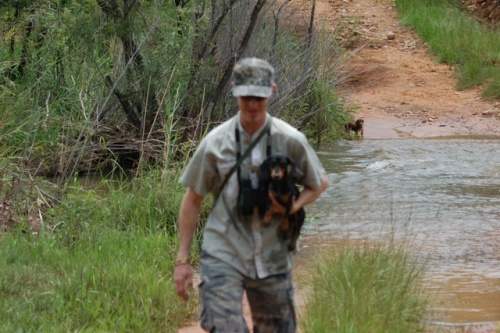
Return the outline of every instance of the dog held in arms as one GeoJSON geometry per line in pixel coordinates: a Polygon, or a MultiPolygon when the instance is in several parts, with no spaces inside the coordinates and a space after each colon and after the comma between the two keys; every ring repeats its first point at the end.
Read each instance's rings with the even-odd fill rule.
{"type": "Polygon", "coordinates": [[[346,131],[349,132],[353,131],[356,135],[363,136],[363,127],[364,121],[361,117],[354,122],[349,122],[344,125],[346,131]]]}
{"type": "MultiPolygon", "coordinates": [[[[279,203],[285,207],[285,212],[281,219],[280,228],[284,239],[291,239],[287,249],[294,252],[300,232],[302,226],[305,220],[305,210],[302,208],[296,212],[290,215],[290,210],[293,204],[293,200],[299,198],[300,192],[295,184],[292,173],[296,170],[296,166],[288,156],[282,153],[274,153],[263,162],[261,166],[261,186],[268,186],[269,191],[274,194],[274,196],[279,203]]],[[[271,209],[272,203],[269,197],[266,195],[264,211],[261,212],[261,217],[265,223],[270,223],[273,215],[271,209]]]]}

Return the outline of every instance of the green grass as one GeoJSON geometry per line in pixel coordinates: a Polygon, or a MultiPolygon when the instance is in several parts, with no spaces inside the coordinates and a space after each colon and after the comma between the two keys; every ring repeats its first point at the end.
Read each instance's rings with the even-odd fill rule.
{"type": "Polygon", "coordinates": [[[424,268],[411,261],[409,254],[403,250],[392,246],[359,247],[348,244],[345,248],[327,251],[315,259],[312,272],[311,280],[308,284],[311,288],[305,312],[301,323],[303,331],[307,333],[336,332],[362,333],[367,332],[374,333],[381,332],[417,332],[421,330],[422,320],[427,303],[425,295],[421,291],[419,286],[424,268]]]}
{"type": "Polygon", "coordinates": [[[165,234],[148,234],[95,228],[77,241],[62,242],[61,237],[40,236],[29,237],[13,233],[5,235],[0,243],[0,310],[1,332],[175,332],[195,310],[194,303],[187,307],[181,305],[180,299],[175,295],[172,277],[173,266],[172,262],[176,241],[165,234]]]}
{"type": "Polygon", "coordinates": [[[413,28],[429,46],[430,50],[435,54],[437,61],[449,64],[456,68],[456,74],[459,79],[458,88],[463,89],[481,86],[485,97],[491,99],[500,99],[500,34],[498,28],[482,24],[461,8],[459,0],[442,0],[438,1],[426,0],[417,1],[409,0],[396,0],[396,5],[404,24],[413,28]]]}
{"type": "Polygon", "coordinates": [[[176,224],[179,204],[185,189],[177,184],[178,173],[149,172],[147,176],[139,176],[133,179],[103,180],[87,189],[77,180],[64,188],[65,193],[60,201],[45,213],[42,230],[36,235],[22,231],[23,225],[0,236],[0,312],[1,332],[174,332],[188,321],[194,320],[197,310],[197,300],[195,296],[187,305],[175,294],[173,280],[173,264],[178,244],[176,224]]]}

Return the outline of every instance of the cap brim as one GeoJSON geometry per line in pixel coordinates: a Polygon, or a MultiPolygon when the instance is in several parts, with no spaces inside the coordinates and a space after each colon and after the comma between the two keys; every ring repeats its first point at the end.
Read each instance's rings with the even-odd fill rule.
{"type": "Polygon", "coordinates": [[[267,98],[271,96],[272,94],[272,87],[265,86],[247,85],[241,85],[233,87],[233,96],[237,97],[250,96],[262,97],[267,98]]]}

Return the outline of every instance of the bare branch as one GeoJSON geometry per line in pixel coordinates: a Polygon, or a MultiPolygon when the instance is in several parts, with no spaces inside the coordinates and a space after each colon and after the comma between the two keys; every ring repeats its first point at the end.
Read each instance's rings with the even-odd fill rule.
{"type": "Polygon", "coordinates": [[[239,47],[233,56],[228,61],[225,66],[224,74],[218,84],[211,100],[208,106],[207,111],[205,116],[208,118],[211,114],[224,90],[224,88],[228,86],[234,64],[246,48],[256,24],[260,12],[264,6],[267,0],[258,0],[252,12],[248,26],[239,47]]]}
{"type": "Polygon", "coordinates": [[[270,62],[273,63],[274,55],[275,52],[278,39],[279,31],[279,18],[281,11],[291,0],[286,0],[279,8],[278,10],[273,12],[274,24],[274,29],[273,40],[270,52],[269,57],[270,62]]]}
{"type": "Polygon", "coordinates": [[[308,30],[308,48],[311,48],[313,36],[314,26],[315,10],[316,4],[316,0],[313,0],[312,4],[310,20],[308,30]]]}

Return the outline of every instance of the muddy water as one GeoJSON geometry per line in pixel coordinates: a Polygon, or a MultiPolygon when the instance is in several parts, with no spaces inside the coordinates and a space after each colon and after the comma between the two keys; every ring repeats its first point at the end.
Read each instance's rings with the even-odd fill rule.
{"type": "Polygon", "coordinates": [[[435,322],[445,326],[483,322],[500,322],[500,138],[447,138],[438,139],[395,139],[340,142],[328,147],[322,147],[318,153],[329,175],[331,186],[312,208],[319,217],[307,225],[304,236],[324,235],[336,239],[383,239],[391,235],[406,241],[417,258],[427,261],[427,281],[434,298],[435,322]]]}

